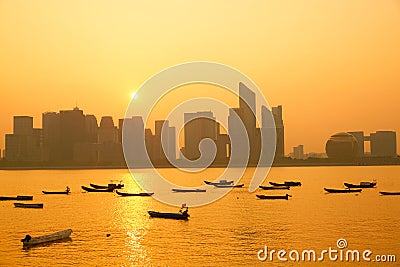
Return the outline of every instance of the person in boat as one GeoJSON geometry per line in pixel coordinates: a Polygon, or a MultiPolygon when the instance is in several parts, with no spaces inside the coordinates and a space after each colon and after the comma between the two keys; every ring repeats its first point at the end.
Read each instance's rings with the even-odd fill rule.
{"type": "Polygon", "coordinates": [[[70,191],[70,190],[69,186],[66,186],[66,192],[69,193],[70,191]]]}
{"type": "Polygon", "coordinates": [[[186,207],[186,210],[182,212],[182,215],[187,216],[188,216],[188,207],[186,207]]]}
{"type": "Polygon", "coordinates": [[[30,234],[26,235],[24,239],[21,239],[21,242],[28,242],[33,238],[29,235],[30,234]]]}

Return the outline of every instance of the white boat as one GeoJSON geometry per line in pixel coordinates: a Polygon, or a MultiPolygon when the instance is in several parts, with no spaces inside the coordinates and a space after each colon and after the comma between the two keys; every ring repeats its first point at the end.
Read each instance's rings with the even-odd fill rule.
{"type": "Polygon", "coordinates": [[[68,238],[71,235],[72,231],[71,229],[68,229],[63,231],[58,232],[48,235],[40,236],[36,237],[32,237],[29,235],[25,235],[27,236],[23,239],[21,239],[21,243],[22,241],[24,246],[30,246],[45,243],[52,242],[68,238]]]}

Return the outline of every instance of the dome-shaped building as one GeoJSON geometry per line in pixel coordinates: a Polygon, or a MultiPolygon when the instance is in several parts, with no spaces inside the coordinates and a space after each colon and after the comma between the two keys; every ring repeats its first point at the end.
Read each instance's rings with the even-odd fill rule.
{"type": "Polygon", "coordinates": [[[341,132],[343,133],[338,133],[330,137],[326,144],[326,153],[329,158],[339,161],[350,161],[354,159],[357,155],[358,151],[358,143],[355,137],[349,133],[341,132]]]}

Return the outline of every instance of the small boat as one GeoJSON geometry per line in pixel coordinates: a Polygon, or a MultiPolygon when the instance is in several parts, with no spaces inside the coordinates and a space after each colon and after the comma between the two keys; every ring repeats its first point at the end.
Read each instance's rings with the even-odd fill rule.
{"type": "Polygon", "coordinates": [[[286,181],[282,183],[268,182],[273,186],[300,186],[302,185],[301,182],[290,181],[286,181]]]}
{"type": "Polygon", "coordinates": [[[69,191],[42,191],[43,194],[63,194],[67,195],[71,192],[69,191]]]}
{"type": "Polygon", "coordinates": [[[288,200],[289,196],[290,197],[292,196],[288,194],[284,195],[255,195],[260,199],[283,199],[288,200]]]}
{"type": "Polygon", "coordinates": [[[124,184],[118,183],[120,184],[111,183],[107,185],[99,185],[91,183],[90,182],[90,186],[93,188],[98,189],[107,189],[111,188],[116,189],[122,189],[124,186],[124,184]]]}
{"type": "Polygon", "coordinates": [[[0,200],[2,201],[7,200],[33,200],[33,196],[18,196],[14,197],[0,196],[0,200]]]}
{"type": "Polygon", "coordinates": [[[114,188],[98,189],[96,189],[84,186],[81,186],[82,189],[88,192],[113,192],[114,190],[114,188]]]}
{"type": "Polygon", "coordinates": [[[234,181],[232,180],[229,181],[225,180],[219,180],[221,181],[217,182],[204,181],[205,184],[210,185],[229,185],[233,184],[234,181]]]}
{"type": "Polygon", "coordinates": [[[14,202],[14,206],[18,208],[43,208],[43,203],[20,203],[16,202],[15,204],[14,202]]]}
{"type": "Polygon", "coordinates": [[[394,192],[380,191],[379,193],[382,195],[400,195],[400,192],[394,192]]]}
{"type": "Polygon", "coordinates": [[[168,219],[185,220],[189,220],[187,219],[191,216],[189,214],[177,213],[170,213],[160,212],[152,211],[148,211],[148,213],[150,216],[151,217],[164,218],[168,219]]]}
{"type": "Polygon", "coordinates": [[[215,184],[214,186],[218,188],[240,188],[244,186],[244,184],[236,185],[219,185],[215,184]]]}
{"type": "Polygon", "coordinates": [[[141,193],[131,193],[121,192],[117,190],[116,189],[116,194],[117,194],[124,197],[129,196],[151,196],[155,193],[150,192],[152,193],[143,192],[141,193]]]}
{"type": "Polygon", "coordinates": [[[344,189],[333,189],[325,188],[323,189],[329,193],[358,193],[362,191],[362,189],[348,189],[350,188],[344,189]]]}
{"type": "Polygon", "coordinates": [[[172,189],[173,192],[206,192],[206,189],[172,189]]]}
{"type": "Polygon", "coordinates": [[[358,184],[344,183],[344,185],[348,188],[372,188],[376,186],[376,182],[360,182],[360,184],[358,184]]]}
{"type": "Polygon", "coordinates": [[[264,190],[290,190],[290,186],[260,186],[258,187],[264,190]]]}
{"type": "Polygon", "coordinates": [[[60,240],[69,238],[70,234],[71,236],[72,230],[70,229],[66,229],[68,230],[61,231],[48,235],[41,236],[35,237],[31,237],[30,235],[26,235],[24,239],[21,239],[21,242],[23,242],[23,246],[31,246],[40,244],[45,243],[52,242],[60,240]]]}

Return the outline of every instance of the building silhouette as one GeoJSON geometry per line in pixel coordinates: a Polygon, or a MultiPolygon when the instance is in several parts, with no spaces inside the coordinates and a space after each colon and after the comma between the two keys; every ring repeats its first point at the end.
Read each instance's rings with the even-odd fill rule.
{"type": "Polygon", "coordinates": [[[41,161],[41,129],[33,129],[33,117],[25,116],[14,116],[13,123],[13,134],[6,134],[5,139],[5,160],[10,161],[30,162],[41,161]]]}
{"type": "Polygon", "coordinates": [[[371,133],[370,136],[370,140],[371,156],[382,157],[396,157],[397,155],[397,151],[396,132],[392,131],[378,131],[375,133],[371,133]]]}
{"type": "Polygon", "coordinates": [[[304,147],[303,145],[299,145],[295,147],[293,147],[293,154],[292,154],[294,159],[297,159],[302,160],[306,158],[305,154],[304,153],[304,147]]]}
{"type": "MultiPolygon", "coordinates": [[[[204,112],[188,113],[184,113],[184,147],[182,150],[183,155],[190,160],[197,160],[201,155],[199,148],[200,143],[203,139],[208,138],[215,142],[216,142],[219,130],[219,125],[216,121],[216,118],[214,117],[212,112],[206,111],[204,112]]],[[[211,151],[213,148],[210,143],[204,143],[203,145],[205,150],[211,151]]]]}
{"type": "Polygon", "coordinates": [[[169,120],[155,120],[155,134],[153,135],[150,129],[145,129],[145,136],[146,146],[147,152],[152,162],[155,163],[165,164],[169,161],[175,162],[176,158],[176,131],[175,127],[169,127],[169,120]]]}

